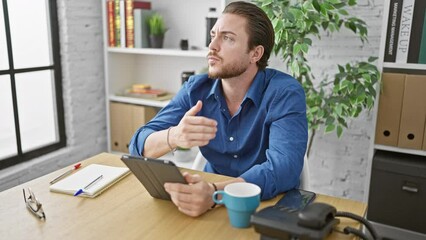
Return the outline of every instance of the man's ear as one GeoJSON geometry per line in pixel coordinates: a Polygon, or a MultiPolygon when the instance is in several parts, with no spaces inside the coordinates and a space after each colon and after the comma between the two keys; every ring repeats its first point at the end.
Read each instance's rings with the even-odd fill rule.
{"type": "Polygon", "coordinates": [[[264,47],[261,45],[259,45],[255,47],[253,48],[255,49],[251,50],[251,57],[250,61],[251,63],[255,63],[259,61],[262,57],[264,53],[264,47]]]}

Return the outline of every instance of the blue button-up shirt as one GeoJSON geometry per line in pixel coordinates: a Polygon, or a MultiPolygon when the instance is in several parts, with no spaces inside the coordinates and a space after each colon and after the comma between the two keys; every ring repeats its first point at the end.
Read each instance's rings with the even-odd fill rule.
{"type": "Polygon", "coordinates": [[[241,178],[248,182],[256,184],[262,188],[261,199],[268,199],[299,185],[299,179],[302,168],[307,141],[307,131],[306,104],[304,91],[299,82],[287,74],[271,69],[266,69],[258,72],[238,110],[232,117],[230,114],[222,90],[221,79],[209,79],[206,74],[191,76],[170,103],[159,112],[156,117],[138,130],[133,137],[130,144],[130,154],[139,156],[143,153],[145,140],[151,133],[169,128],[178,124],[185,113],[200,100],[204,103],[202,109],[198,114],[216,120],[218,124],[216,137],[210,141],[208,145],[199,148],[203,155],[208,161],[205,167],[204,171],[241,178]]]}

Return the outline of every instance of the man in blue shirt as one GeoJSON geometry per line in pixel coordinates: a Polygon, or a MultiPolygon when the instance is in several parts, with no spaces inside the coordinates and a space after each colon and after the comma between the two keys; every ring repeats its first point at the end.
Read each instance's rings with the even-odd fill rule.
{"type": "Polygon", "coordinates": [[[208,58],[208,74],[192,76],[167,106],[162,109],[155,118],[137,131],[133,137],[129,148],[132,155],[141,155],[154,158],[159,157],[179,146],[184,148],[199,147],[203,155],[208,161],[204,171],[236,177],[228,182],[207,183],[199,175],[183,174],[189,184],[166,183],[165,188],[180,211],[191,216],[198,216],[214,206],[211,196],[215,189],[223,189],[226,184],[244,181],[256,184],[262,188],[261,199],[269,199],[281,193],[298,186],[307,142],[307,127],[305,95],[303,89],[297,80],[286,74],[272,69],[265,69],[274,44],[274,32],[270,20],[262,10],[253,4],[245,2],[233,2],[228,5],[212,29],[208,58]]]}

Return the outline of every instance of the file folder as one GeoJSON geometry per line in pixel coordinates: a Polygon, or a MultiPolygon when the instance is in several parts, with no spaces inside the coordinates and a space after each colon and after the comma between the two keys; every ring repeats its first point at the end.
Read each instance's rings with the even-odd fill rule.
{"type": "Polygon", "coordinates": [[[424,131],[423,144],[422,150],[426,151],[426,121],[425,123],[425,127],[424,131]]]}
{"type": "Polygon", "coordinates": [[[405,74],[389,73],[383,73],[382,80],[382,88],[380,93],[376,127],[375,142],[377,144],[387,145],[392,146],[398,146],[398,137],[400,122],[403,98],[404,90],[405,74]]]}
{"type": "Polygon", "coordinates": [[[424,132],[426,115],[426,75],[406,75],[403,101],[401,119],[399,135],[398,142],[398,147],[414,149],[421,150],[424,136],[424,132]]]}

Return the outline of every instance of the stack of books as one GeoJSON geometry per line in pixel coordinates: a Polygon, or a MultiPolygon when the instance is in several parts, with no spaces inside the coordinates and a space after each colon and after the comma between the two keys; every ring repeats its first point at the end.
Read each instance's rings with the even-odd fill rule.
{"type": "Polygon", "coordinates": [[[167,100],[172,99],[173,95],[164,90],[151,88],[152,87],[148,84],[133,84],[130,89],[126,89],[122,95],[124,96],[148,99],[157,100],[167,100]]]}
{"type": "Polygon", "coordinates": [[[387,28],[384,61],[386,62],[403,63],[426,64],[426,1],[422,0],[390,0],[390,8],[387,28]]]}
{"type": "Polygon", "coordinates": [[[149,32],[146,18],[152,14],[150,1],[130,0],[107,0],[107,17],[108,43],[109,47],[138,48],[148,47],[149,32]]]}

